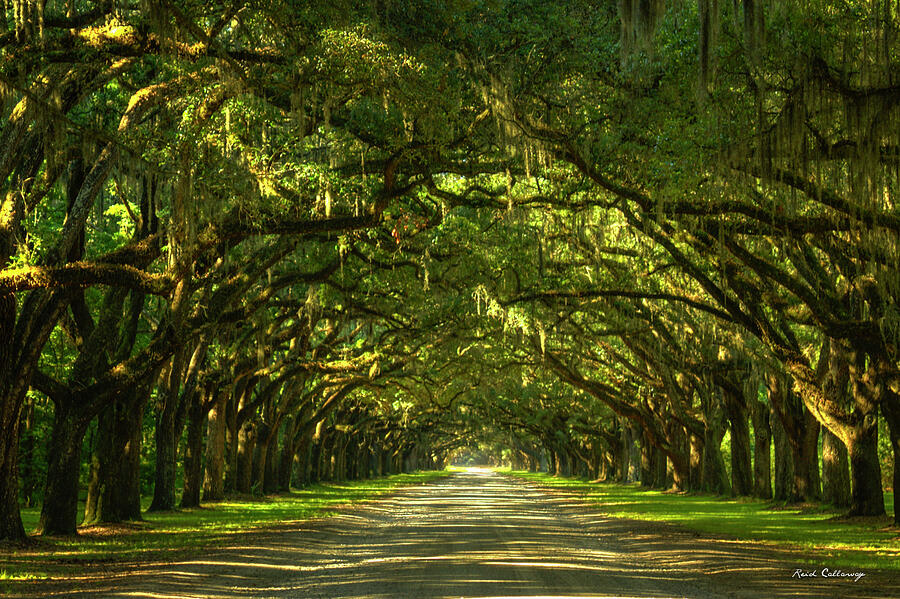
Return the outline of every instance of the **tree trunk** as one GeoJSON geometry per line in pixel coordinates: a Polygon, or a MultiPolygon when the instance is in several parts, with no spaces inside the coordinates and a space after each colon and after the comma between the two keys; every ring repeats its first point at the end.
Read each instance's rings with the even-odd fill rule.
{"type": "Polygon", "coordinates": [[[81,459],[82,442],[91,419],[80,415],[75,401],[64,401],[56,405],[48,452],[48,467],[44,498],[37,533],[44,535],[67,535],[76,534],[77,518],[78,487],[81,459]]]}
{"type": "Polygon", "coordinates": [[[225,449],[224,472],[224,480],[223,484],[225,492],[233,491],[237,491],[237,471],[239,439],[239,429],[237,423],[237,409],[238,399],[236,394],[232,394],[225,402],[225,410],[224,414],[225,426],[225,449]]]}
{"type": "Polygon", "coordinates": [[[154,495],[148,511],[167,511],[174,510],[176,506],[175,492],[176,476],[176,442],[175,438],[177,399],[173,396],[166,399],[158,413],[154,438],[156,447],[154,495]]]}
{"type": "Polygon", "coordinates": [[[207,393],[191,393],[187,422],[187,436],[183,459],[184,463],[184,472],[183,489],[180,507],[185,508],[199,507],[203,474],[202,464],[203,440],[204,401],[207,393]]]}
{"type": "Polygon", "coordinates": [[[131,396],[116,401],[99,414],[98,419],[96,440],[92,455],[91,472],[84,518],[84,524],[113,523],[131,520],[141,520],[140,483],[140,457],[144,408],[150,392],[143,387],[132,392],[131,396]]]}
{"type": "Polygon", "coordinates": [[[848,456],[846,447],[840,439],[825,427],[823,431],[822,450],[822,465],[823,497],[825,501],[836,507],[844,508],[851,506],[851,491],[848,456]]]}
{"type": "Polygon", "coordinates": [[[721,427],[721,422],[717,428],[715,424],[707,425],[706,433],[704,438],[702,460],[702,480],[701,489],[708,492],[725,495],[730,494],[729,483],[720,447],[724,436],[724,428],[721,427]]]}
{"type": "Polygon", "coordinates": [[[894,526],[900,525],[900,503],[898,495],[900,491],[900,403],[898,395],[892,393],[883,400],[881,406],[883,414],[888,425],[893,461],[892,483],[894,494],[893,510],[894,526]]]}
{"type": "MultiPolygon", "coordinates": [[[[774,499],[781,501],[790,501],[792,496],[794,474],[793,473],[793,457],[784,427],[779,416],[773,413],[770,418],[770,422],[774,441],[774,499]]],[[[771,411],[775,411],[774,405],[771,411]]]]}
{"type": "Polygon", "coordinates": [[[283,441],[278,459],[277,488],[278,492],[289,492],[291,487],[293,466],[298,449],[299,439],[302,422],[300,415],[296,415],[287,422],[285,426],[283,441]]]}
{"type": "Polygon", "coordinates": [[[880,463],[877,452],[877,419],[873,417],[867,417],[865,422],[855,427],[854,434],[850,438],[847,447],[851,470],[851,504],[850,515],[861,516],[879,516],[885,513],[884,499],[882,487],[880,463]]]}
{"type": "Polygon", "coordinates": [[[225,442],[226,423],[225,416],[225,405],[229,396],[225,392],[220,392],[207,417],[207,436],[206,455],[203,485],[203,501],[220,501],[224,498],[225,442]]]}
{"type": "Polygon", "coordinates": [[[740,496],[750,496],[753,491],[753,481],[751,460],[750,437],[746,401],[742,389],[736,389],[726,393],[726,403],[731,436],[731,440],[732,494],[740,496]]]}
{"type": "Polygon", "coordinates": [[[665,489],[667,484],[667,458],[660,448],[654,448],[651,463],[651,470],[653,473],[653,487],[660,489],[665,489]]]}
{"type": "Polygon", "coordinates": [[[702,489],[702,474],[703,470],[702,466],[703,460],[703,438],[696,434],[690,433],[689,437],[690,449],[690,466],[688,491],[696,491],[702,489]]]}
{"type": "Polygon", "coordinates": [[[654,449],[648,440],[646,431],[642,431],[640,450],[640,472],[641,486],[649,488],[653,486],[655,482],[654,471],[655,465],[653,453],[654,449]]]}
{"type": "Polygon", "coordinates": [[[753,493],[757,498],[772,499],[772,483],[771,456],[770,451],[772,434],[768,409],[764,403],[753,399],[751,403],[751,414],[754,430],[754,488],[753,493]]]}
{"type": "Polygon", "coordinates": [[[19,472],[18,468],[19,412],[17,402],[4,397],[0,401],[0,428],[5,432],[0,437],[0,540],[21,540],[27,538],[20,514],[18,491],[19,472]]]}
{"type": "MultiPolygon", "coordinates": [[[[770,402],[782,428],[792,464],[792,475],[790,487],[787,493],[787,500],[791,502],[814,501],[821,499],[821,491],[818,467],[818,437],[820,425],[813,415],[806,409],[798,396],[790,389],[786,380],[779,375],[770,375],[767,379],[770,402]]],[[[776,437],[776,455],[778,452],[778,437],[776,437]]]]}
{"type": "Polygon", "coordinates": [[[247,422],[240,429],[238,433],[237,454],[237,462],[235,482],[236,482],[236,490],[241,493],[249,494],[252,489],[252,470],[253,452],[255,444],[255,432],[253,423],[247,422]]]}
{"type": "Polygon", "coordinates": [[[38,481],[35,465],[35,452],[36,448],[35,439],[36,434],[34,424],[35,411],[34,406],[34,397],[26,396],[21,422],[20,435],[20,470],[22,486],[22,500],[25,507],[32,507],[34,504],[38,481]]]}
{"type": "Polygon", "coordinates": [[[265,478],[267,470],[266,464],[268,457],[268,450],[271,439],[271,427],[267,424],[263,422],[257,422],[256,430],[255,443],[252,454],[252,463],[251,486],[257,494],[265,494],[265,478]]]}
{"type": "Polygon", "coordinates": [[[275,428],[271,438],[266,447],[264,466],[262,470],[263,476],[262,492],[267,495],[275,493],[279,490],[278,479],[278,441],[277,428],[275,428]]]}

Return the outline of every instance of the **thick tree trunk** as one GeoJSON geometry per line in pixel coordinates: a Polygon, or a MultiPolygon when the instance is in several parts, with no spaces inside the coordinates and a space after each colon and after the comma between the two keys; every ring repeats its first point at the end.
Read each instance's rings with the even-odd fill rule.
{"type": "Polygon", "coordinates": [[[392,465],[391,458],[391,452],[389,448],[382,447],[381,460],[381,466],[380,470],[382,476],[387,476],[393,473],[391,466],[392,465]]]}
{"type": "Polygon", "coordinates": [[[285,425],[283,441],[278,458],[277,487],[277,492],[289,492],[291,487],[293,466],[298,449],[300,428],[302,423],[301,417],[298,415],[289,420],[285,425]]]}
{"type": "Polygon", "coordinates": [[[175,397],[169,397],[158,412],[154,437],[156,446],[154,488],[154,495],[148,511],[165,511],[174,510],[176,506],[175,490],[176,480],[176,452],[177,448],[175,435],[177,402],[175,397]]]}
{"type": "Polygon", "coordinates": [[[772,434],[769,417],[769,410],[763,402],[751,399],[751,414],[754,430],[754,476],[753,493],[757,498],[772,499],[772,481],[771,456],[770,451],[772,434]]]}
{"type": "Polygon", "coordinates": [[[703,439],[701,436],[691,433],[689,437],[690,449],[690,466],[688,491],[699,491],[702,487],[703,473],[703,439]]]}
{"type": "MultiPolygon", "coordinates": [[[[770,402],[784,434],[782,438],[786,442],[791,458],[791,482],[786,499],[791,502],[816,501],[821,499],[821,488],[818,467],[818,437],[820,426],[817,420],[806,409],[800,399],[788,386],[788,381],[777,375],[772,375],[767,378],[770,402]]],[[[779,449],[778,445],[779,437],[776,437],[776,456],[779,449]]],[[[776,487],[779,472],[776,462],[776,487]]],[[[781,473],[786,475],[786,470],[782,469],[781,473]]],[[[776,498],[780,497],[776,489],[776,498]]]]}
{"type": "MultiPolygon", "coordinates": [[[[5,431],[0,437],[0,540],[21,540],[27,537],[20,515],[18,481],[19,483],[18,452],[21,398],[17,397],[2,396],[0,400],[0,430],[5,431]]],[[[18,394],[18,390],[14,388],[13,393],[18,394]]],[[[20,394],[24,398],[24,391],[20,394]]],[[[4,297],[0,297],[1,303],[4,297]]],[[[4,339],[1,343],[7,343],[4,339]]]]}
{"type": "Polygon", "coordinates": [[[851,491],[848,456],[846,447],[840,439],[826,428],[823,432],[822,449],[822,465],[823,497],[825,501],[836,507],[844,508],[851,506],[851,491]]]}
{"type": "Polygon", "coordinates": [[[707,425],[703,446],[702,463],[702,482],[701,489],[705,491],[725,495],[731,492],[723,458],[720,449],[725,429],[707,425]]]}
{"type": "Polygon", "coordinates": [[[382,466],[383,462],[382,458],[383,454],[382,448],[376,437],[370,441],[372,444],[370,454],[370,470],[373,477],[378,477],[383,476],[382,466]]]}
{"type": "Polygon", "coordinates": [[[856,427],[847,447],[851,470],[851,502],[850,515],[865,516],[879,516],[885,513],[884,499],[882,487],[880,463],[877,452],[877,418],[871,417],[869,423],[864,423],[856,427]]]}
{"type": "Polygon", "coordinates": [[[220,392],[207,417],[207,434],[206,455],[203,484],[203,501],[220,501],[224,499],[225,441],[226,424],[225,419],[225,405],[229,395],[220,392]]]}
{"type": "Polygon", "coordinates": [[[67,535],[76,534],[77,518],[78,489],[82,444],[90,419],[80,414],[75,401],[66,401],[56,405],[48,452],[48,467],[44,498],[37,533],[44,535],[67,535]]]}
{"type": "Polygon", "coordinates": [[[655,474],[654,470],[656,466],[653,455],[654,449],[648,439],[646,432],[642,431],[640,450],[640,472],[641,486],[649,488],[655,485],[655,474]]]}
{"type": "Polygon", "coordinates": [[[22,499],[24,507],[33,507],[38,482],[35,464],[35,453],[36,447],[35,440],[34,419],[35,413],[33,397],[26,396],[24,408],[21,419],[20,436],[20,469],[22,488],[21,486],[22,499]]]}
{"type": "Polygon", "coordinates": [[[898,494],[900,494],[900,400],[900,396],[892,393],[882,401],[882,412],[888,425],[893,461],[892,484],[894,492],[893,512],[894,526],[900,525],[900,501],[898,501],[898,494]]]}
{"type": "Polygon", "coordinates": [[[224,488],[225,492],[237,491],[237,471],[239,439],[239,429],[237,423],[237,404],[238,400],[236,395],[233,395],[226,400],[224,417],[225,421],[225,433],[224,488]]]}
{"type": "Polygon", "coordinates": [[[199,507],[203,475],[202,463],[203,439],[204,401],[205,393],[193,393],[188,407],[187,424],[187,435],[183,458],[184,462],[184,470],[183,489],[180,507],[184,508],[199,507]]]}
{"type": "Polygon", "coordinates": [[[651,467],[653,482],[653,487],[660,489],[665,489],[667,485],[667,458],[660,448],[654,448],[651,463],[651,467]]]}
{"type": "Polygon", "coordinates": [[[258,422],[256,428],[256,441],[252,456],[252,463],[251,486],[258,494],[264,494],[266,483],[265,478],[267,470],[268,451],[271,440],[271,427],[267,424],[262,422],[258,422]]]}
{"type": "Polygon", "coordinates": [[[92,455],[91,472],[84,518],[84,524],[113,523],[131,520],[141,520],[140,483],[140,456],[144,408],[149,395],[145,388],[134,390],[131,396],[113,403],[98,416],[96,440],[92,455]]]}
{"type": "Polygon", "coordinates": [[[263,471],[263,477],[262,492],[267,495],[275,493],[279,491],[278,468],[278,438],[276,429],[267,445],[266,454],[263,471]]]}
{"type": "Polygon", "coordinates": [[[236,490],[241,493],[249,494],[252,489],[252,469],[253,453],[255,445],[255,428],[253,423],[247,422],[240,429],[238,433],[236,479],[236,490]]]}
{"type": "Polygon", "coordinates": [[[750,496],[753,491],[753,481],[751,459],[750,436],[746,403],[741,390],[728,392],[728,397],[726,402],[731,436],[731,468],[732,494],[740,496],[750,496]]]}
{"type": "Polygon", "coordinates": [[[774,499],[781,501],[790,501],[792,496],[794,475],[793,470],[793,457],[787,435],[779,416],[774,413],[775,409],[773,405],[770,421],[773,434],[774,446],[774,499]]]}

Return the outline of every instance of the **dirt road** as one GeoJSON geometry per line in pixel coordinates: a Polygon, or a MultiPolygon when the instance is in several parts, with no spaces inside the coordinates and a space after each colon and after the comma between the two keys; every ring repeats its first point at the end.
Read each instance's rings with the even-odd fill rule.
{"type": "Polygon", "coordinates": [[[179,597],[303,598],[574,597],[900,597],[900,584],[885,574],[869,570],[861,579],[821,578],[821,569],[830,565],[805,566],[793,554],[760,545],[696,535],[665,525],[607,518],[582,501],[488,471],[462,473],[364,505],[343,509],[339,515],[296,528],[244,535],[234,547],[217,548],[202,558],[167,564],[148,564],[137,572],[107,572],[102,578],[86,571],[84,579],[35,587],[35,596],[172,598],[179,597]],[[797,569],[817,571],[817,578],[794,578],[797,569]]]}

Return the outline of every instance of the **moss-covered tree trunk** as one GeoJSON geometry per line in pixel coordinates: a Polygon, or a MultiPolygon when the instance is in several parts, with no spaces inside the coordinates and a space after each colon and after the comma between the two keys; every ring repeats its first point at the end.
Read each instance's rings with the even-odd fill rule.
{"type": "Polygon", "coordinates": [[[860,423],[849,436],[847,446],[851,475],[851,505],[850,514],[861,516],[877,516],[885,513],[884,498],[881,479],[881,469],[877,451],[878,438],[877,417],[871,416],[866,416],[864,422],[860,423]]]}
{"type": "Polygon", "coordinates": [[[787,435],[780,417],[776,413],[773,405],[770,416],[770,423],[773,435],[774,449],[774,477],[773,498],[779,501],[790,501],[792,496],[794,475],[793,470],[793,457],[787,435]]]}
{"type": "Polygon", "coordinates": [[[180,508],[199,507],[203,480],[202,458],[203,450],[203,426],[206,413],[204,407],[207,390],[202,393],[194,393],[188,398],[189,404],[187,410],[187,433],[183,456],[183,484],[180,508]]]}
{"type": "Polygon", "coordinates": [[[256,435],[255,424],[252,422],[246,422],[240,429],[237,436],[237,454],[235,478],[235,490],[241,493],[250,494],[252,487],[253,452],[256,444],[256,435]]]}
{"type": "Polygon", "coordinates": [[[238,400],[235,394],[226,399],[224,416],[225,422],[225,445],[224,468],[224,480],[223,484],[225,492],[235,491],[237,488],[237,460],[239,441],[239,428],[237,422],[237,408],[238,400]]]}
{"type": "Polygon", "coordinates": [[[727,417],[729,424],[731,444],[731,480],[732,494],[740,496],[750,496],[753,492],[753,480],[751,458],[751,446],[747,405],[742,386],[736,386],[725,391],[727,417]]]}
{"type": "Polygon", "coordinates": [[[226,427],[225,410],[228,394],[217,390],[217,396],[207,416],[207,438],[203,485],[203,501],[219,501],[224,499],[225,485],[225,445],[226,427]]]}
{"type": "Polygon", "coordinates": [[[77,402],[72,400],[57,401],[48,449],[48,468],[43,502],[37,532],[43,535],[71,535],[77,532],[77,517],[78,487],[81,464],[82,442],[91,419],[78,409],[77,402]]]}
{"type": "Polygon", "coordinates": [[[182,349],[174,354],[170,363],[162,376],[164,383],[159,393],[154,433],[155,450],[154,493],[149,511],[166,511],[175,509],[176,453],[177,448],[175,434],[179,392],[181,387],[184,356],[184,350],[182,349]]]}
{"type": "Polygon", "coordinates": [[[843,508],[851,505],[851,495],[848,457],[846,447],[840,439],[826,428],[822,432],[822,469],[823,499],[832,505],[843,508]]]}
{"type": "Polygon", "coordinates": [[[721,422],[708,424],[704,438],[702,460],[702,480],[701,489],[705,491],[725,495],[731,492],[727,473],[721,451],[721,444],[724,437],[724,427],[721,422]]]}
{"type": "Polygon", "coordinates": [[[755,399],[750,399],[750,410],[754,431],[754,454],[753,465],[754,473],[753,494],[758,498],[771,499],[773,495],[772,488],[771,446],[772,436],[768,407],[762,402],[755,399]]]}
{"type": "MultiPolygon", "coordinates": [[[[772,375],[767,378],[770,402],[784,432],[784,436],[779,438],[784,440],[791,459],[791,480],[786,499],[791,502],[814,501],[821,499],[821,491],[818,467],[818,437],[820,425],[813,415],[807,411],[799,397],[791,391],[785,378],[778,375],[772,375]]],[[[776,472],[776,481],[779,473],[787,475],[787,468],[776,472]]],[[[776,456],[778,453],[779,437],[776,437],[776,456]]]]}
{"type": "Polygon", "coordinates": [[[690,451],[690,467],[688,489],[690,491],[697,491],[701,489],[702,485],[702,474],[703,470],[702,466],[703,460],[703,437],[694,433],[690,433],[689,437],[690,451]]]}
{"type": "Polygon", "coordinates": [[[22,502],[24,507],[33,507],[37,490],[36,449],[35,438],[38,434],[35,430],[35,420],[34,397],[26,396],[21,420],[20,431],[21,438],[20,443],[20,466],[22,502]]]}
{"type": "Polygon", "coordinates": [[[272,494],[278,492],[279,488],[279,478],[278,457],[279,453],[278,434],[278,428],[275,428],[270,440],[266,448],[266,454],[263,471],[263,477],[262,492],[265,494],[272,494]]]}
{"type": "Polygon", "coordinates": [[[290,490],[295,459],[297,458],[298,448],[303,419],[299,413],[293,417],[288,419],[284,426],[283,439],[278,455],[277,478],[277,492],[286,492],[290,490]]]}
{"type": "Polygon", "coordinates": [[[144,410],[149,396],[149,391],[144,385],[130,393],[130,397],[119,400],[101,412],[98,418],[96,439],[92,454],[90,475],[84,519],[84,524],[111,523],[141,519],[140,474],[140,459],[144,410]]]}

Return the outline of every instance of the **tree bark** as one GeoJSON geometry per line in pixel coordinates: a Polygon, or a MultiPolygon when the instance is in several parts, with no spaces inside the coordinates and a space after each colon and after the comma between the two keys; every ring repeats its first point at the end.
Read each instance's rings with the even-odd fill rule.
{"type": "Polygon", "coordinates": [[[898,501],[898,490],[900,490],[900,400],[897,394],[892,393],[882,401],[882,412],[888,425],[893,461],[892,483],[895,495],[893,511],[894,525],[900,525],[900,501],[898,501]]]}
{"type": "MultiPolygon", "coordinates": [[[[20,411],[27,387],[27,382],[20,380],[16,381],[9,372],[2,372],[6,376],[10,376],[8,382],[0,380],[0,388],[4,392],[0,399],[0,430],[5,431],[0,437],[0,540],[21,540],[27,538],[20,514],[18,482],[19,482],[18,454],[20,411]]],[[[12,316],[15,317],[15,300],[10,296],[0,296],[0,312],[2,312],[7,299],[12,303],[12,316]]],[[[9,348],[0,348],[0,354],[6,354],[9,348]]],[[[6,344],[5,339],[0,344],[6,344]]],[[[4,315],[0,313],[0,319],[4,315]]]]}
{"type": "Polygon", "coordinates": [[[750,496],[753,491],[753,481],[751,460],[750,437],[746,399],[743,394],[743,387],[737,387],[726,391],[726,406],[730,428],[731,440],[732,494],[739,496],[750,496]]]}
{"type": "Polygon", "coordinates": [[[77,532],[77,517],[78,487],[81,459],[82,442],[90,421],[90,417],[84,417],[79,411],[75,400],[57,402],[48,450],[48,468],[44,499],[37,531],[40,535],[71,535],[77,532]]]}
{"type": "Polygon", "coordinates": [[[248,421],[240,429],[238,433],[237,454],[237,464],[235,481],[236,483],[236,490],[241,493],[249,494],[252,489],[252,471],[253,451],[255,446],[256,434],[254,423],[248,421]]]}
{"type": "MultiPolygon", "coordinates": [[[[773,413],[770,418],[770,422],[773,434],[774,444],[774,499],[781,501],[790,501],[792,497],[794,475],[793,470],[793,455],[780,417],[773,413]]],[[[771,411],[775,411],[774,405],[771,411]]]]}
{"type": "Polygon", "coordinates": [[[203,485],[203,501],[220,501],[224,499],[225,451],[225,433],[226,429],[225,414],[225,405],[228,399],[228,394],[217,390],[218,395],[208,414],[207,421],[207,436],[206,455],[203,485]]]}
{"type": "Polygon", "coordinates": [[[847,448],[851,470],[851,504],[850,515],[861,516],[879,516],[885,513],[884,500],[881,477],[881,469],[877,451],[877,421],[875,417],[867,416],[864,422],[857,426],[848,440],[847,448]]]}
{"type": "Polygon", "coordinates": [[[826,428],[823,432],[822,447],[822,465],[823,497],[825,501],[836,507],[845,508],[851,505],[851,493],[848,456],[846,447],[840,439],[826,428]]]}
{"type": "Polygon", "coordinates": [[[751,414],[754,430],[754,475],[753,494],[760,498],[769,499],[773,498],[772,485],[772,478],[771,455],[770,451],[772,435],[769,416],[769,410],[763,402],[753,399],[751,403],[751,414]]]}
{"type": "Polygon", "coordinates": [[[35,452],[36,448],[35,439],[36,433],[34,425],[35,410],[33,397],[26,396],[23,413],[21,419],[20,436],[20,470],[22,485],[22,500],[25,507],[33,507],[37,485],[37,474],[35,466],[35,452]]]}
{"type": "Polygon", "coordinates": [[[199,507],[203,473],[201,456],[203,452],[203,421],[205,414],[204,407],[206,392],[202,393],[193,393],[188,407],[187,422],[187,437],[184,452],[184,466],[183,489],[180,507],[185,508],[199,507]]]}
{"type": "Polygon", "coordinates": [[[98,416],[96,441],[92,455],[91,472],[84,517],[84,524],[111,523],[142,519],[140,497],[140,455],[144,409],[150,390],[142,387],[133,391],[130,396],[116,401],[98,416]]]}

